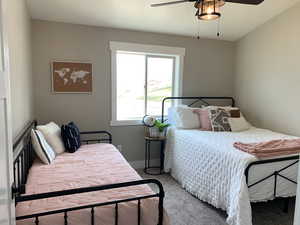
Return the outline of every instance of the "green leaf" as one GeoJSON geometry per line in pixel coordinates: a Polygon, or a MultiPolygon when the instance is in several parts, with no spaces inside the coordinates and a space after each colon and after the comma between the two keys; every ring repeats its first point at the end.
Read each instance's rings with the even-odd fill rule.
{"type": "Polygon", "coordinates": [[[165,128],[168,128],[166,127],[170,126],[170,124],[159,122],[161,121],[157,120],[156,121],[154,126],[158,128],[160,132],[163,132],[165,128]]]}

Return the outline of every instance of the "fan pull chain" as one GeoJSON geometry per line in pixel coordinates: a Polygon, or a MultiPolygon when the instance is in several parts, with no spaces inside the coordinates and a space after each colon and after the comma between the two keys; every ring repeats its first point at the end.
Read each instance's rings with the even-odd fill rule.
{"type": "Polygon", "coordinates": [[[198,32],[197,39],[200,40],[200,22],[197,18],[198,28],[198,32]]]}
{"type": "Polygon", "coordinates": [[[217,37],[220,37],[220,19],[221,21],[220,17],[217,22],[217,37]]]}

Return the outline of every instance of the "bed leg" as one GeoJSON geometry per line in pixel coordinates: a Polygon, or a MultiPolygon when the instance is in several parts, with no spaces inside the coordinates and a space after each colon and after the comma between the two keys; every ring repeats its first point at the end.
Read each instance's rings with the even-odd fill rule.
{"type": "Polygon", "coordinates": [[[159,216],[158,221],[158,225],[163,225],[163,217],[164,213],[163,204],[164,193],[159,193],[161,194],[159,198],[159,202],[158,207],[159,213],[158,218],[159,216]]]}
{"type": "Polygon", "coordinates": [[[289,200],[291,199],[287,198],[284,200],[284,204],[283,211],[284,213],[288,213],[289,211],[289,203],[290,201],[289,200]]]}

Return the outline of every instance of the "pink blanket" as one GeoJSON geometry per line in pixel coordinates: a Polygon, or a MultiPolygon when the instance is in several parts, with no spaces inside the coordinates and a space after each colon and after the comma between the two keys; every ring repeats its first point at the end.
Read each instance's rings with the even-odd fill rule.
{"type": "Polygon", "coordinates": [[[273,140],[265,142],[255,143],[244,143],[238,142],[234,143],[234,147],[240,150],[248,153],[260,158],[269,157],[281,156],[300,153],[300,139],[280,139],[278,140],[273,140]]]}
{"type": "MultiPolygon", "coordinates": [[[[109,144],[94,144],[92,145],[84,145],[75,153],[64,153],[58,156],[51,165],[46,165],[36,160],[30,170],[26,188],[26,194],[31,194],[55,191],[76,188],[140,180],[141,178],[128,163],[114,146],[109,144]]],[[[65,196],[18,203],[16,209],[16,215],[19,216],[48,211],[84,205],[93,204],[121,199],[153,194],[153,192],[148,185],[139,185],[130,187],[94,192],[65,196]]],[[[158,221],[158,198],[146,199],[141,201],[141,221],[143,225],[156,225],[158,221]]],[[[133,201],[119,204],[119,225],[133,225],[137,224],[137,202],[133,201]]],[[[95,208],[95,224],[107,225],[114,224],[114,206],[109,205],[95,208]]],[[[68,212],[68,225],[86,225],[91,223],[91,209],[84,209],[78,211],[68,212]]],[[[39,217],[40,225],[64,225],[63,213],[54,215],[39,217]]],[[[34,224],[34,219],[19,220],[16,225],[34,224]]],[[[165,212],[164,225],[169,225],[169,221],[165,212]]]]}

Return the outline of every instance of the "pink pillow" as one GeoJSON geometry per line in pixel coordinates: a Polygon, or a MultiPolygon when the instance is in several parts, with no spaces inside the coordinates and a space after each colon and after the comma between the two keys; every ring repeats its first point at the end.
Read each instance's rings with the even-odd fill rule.
{"type": "Polygon", "coordinates": [[[209,114],[209,110],[205,109],[194,109],[193,112],[198,115],[198,117],[201,127],[203,130],[212,131],[211,121],[210,118],[209,114]]]}

